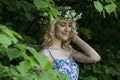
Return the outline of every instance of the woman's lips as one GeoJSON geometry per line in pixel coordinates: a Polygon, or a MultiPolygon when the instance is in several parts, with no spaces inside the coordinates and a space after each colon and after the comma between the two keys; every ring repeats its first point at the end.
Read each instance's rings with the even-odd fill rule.
{"type": "Polygon", "coordinates": [[[68,36],[70,34],[68,33],[61,33],[65,36],[68,36]]]}

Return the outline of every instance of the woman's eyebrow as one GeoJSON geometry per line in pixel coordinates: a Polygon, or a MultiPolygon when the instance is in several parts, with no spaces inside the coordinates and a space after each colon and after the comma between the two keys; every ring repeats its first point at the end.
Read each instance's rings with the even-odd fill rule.
{"type": "MultiPolygon", "coordinates": [[[[60,23],[67,24],[67,22],[63,21],[59,21],[58,23],[60,23]]],[[[68,24],[68,25],[72,26],[72,23],[71,22],[69,23],[68,24]]]]}
{"type": "MultiPolygon", "coordinates": [[[[66,22],[62,21],[58,22],[61,23],[67,24],[66,22]]],[[[68,23],[70,25],[72,25],[72,23],[68,23]]]]}
{"type": "Polygon", "coordinates": [[[68,24],[65,22],[61,22],[63,21],[59,22],[60,23],[68,24]]]}

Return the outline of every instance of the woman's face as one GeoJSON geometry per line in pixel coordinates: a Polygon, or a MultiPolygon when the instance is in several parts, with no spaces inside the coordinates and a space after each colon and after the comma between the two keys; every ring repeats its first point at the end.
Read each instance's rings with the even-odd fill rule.
{"type": "Polygon", "coordinates": [[[71,21],[65,20],[61,20],[57,22],[55,28],[55,38],[65,41],[66,40],[68,40],[69,36],[71,31],[72,25],[71,21]]]}

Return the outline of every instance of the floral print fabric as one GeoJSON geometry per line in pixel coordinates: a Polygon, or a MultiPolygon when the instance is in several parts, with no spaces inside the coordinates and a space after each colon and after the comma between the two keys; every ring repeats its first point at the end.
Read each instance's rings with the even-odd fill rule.
{"type": "Polygon", "coordinates": [[[64,73],[70,77],[70,80],[78,80],[79,70],[78,66],[75,62],[72,57],[67,58],[69,59],[54,59],[53,64],[53,69],[59,72],[63,72],[64,73]]]}

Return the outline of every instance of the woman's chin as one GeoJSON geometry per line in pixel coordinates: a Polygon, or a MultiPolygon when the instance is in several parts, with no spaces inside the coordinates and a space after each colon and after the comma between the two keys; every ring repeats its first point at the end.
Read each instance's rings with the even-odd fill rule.
{"type": "Polygon", "coordinates": [[[68,40],[68,38],[64,38],[61,40],[66,41],[68,40]]]}

